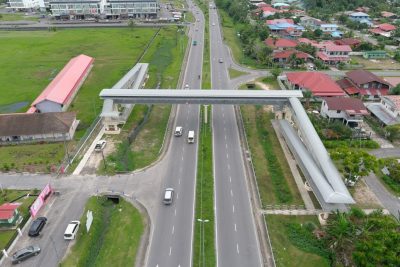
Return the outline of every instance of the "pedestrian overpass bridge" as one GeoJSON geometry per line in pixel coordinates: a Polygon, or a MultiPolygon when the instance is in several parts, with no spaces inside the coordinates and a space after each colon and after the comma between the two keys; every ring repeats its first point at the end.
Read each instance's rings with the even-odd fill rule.
{"type": "MultiPolygon", "coordinates": [[[[279,124],[283,136],[312,188],[323,209],[327,211],[332,210],[346,210],[345,204],[351,204],[355,203],[343,182],[340,174],[334,165],[328,153],[308,117],[299,99],[303,96],[301,91],[297,90],[203,90],[196,89],[184,90],[156,89],[148,89],[136,90],[119,88],[117,89],[105,89],[101,91],[100,97],[106,101],[121,105],[138,104],[246,104],[272,105],[289,108],[291,115],[289,119],[292,123],[281,119],[279,124]]],[[[102,117],[108,117],[107,109],[103,108],[102,117]]]]}

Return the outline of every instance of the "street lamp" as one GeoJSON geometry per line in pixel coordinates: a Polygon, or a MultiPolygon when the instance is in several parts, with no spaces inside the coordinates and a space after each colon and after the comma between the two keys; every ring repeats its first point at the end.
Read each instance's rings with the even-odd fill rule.
{"type": "Polygon", "coordinates": [[[201,266],[201,256],[203,256],[203,266],[205,266],[205,257],[204,234],[204,223],[206,223],[210,221],[207,219],[197,219],[198,222],[200,222],[200,251],[199,262],[199,266],[201,266]]]}

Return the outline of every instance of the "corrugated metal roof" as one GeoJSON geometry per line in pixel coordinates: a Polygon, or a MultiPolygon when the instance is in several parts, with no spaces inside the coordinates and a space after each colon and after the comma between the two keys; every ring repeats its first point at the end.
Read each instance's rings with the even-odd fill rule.
{"type": "Polygon", "coordinates": [[[53,80],[45,89],[35,100],[32,104],[33,107],[40,102],[47,100],[51,101],[56,103],[63,104],[68,101],[69,98],[73,93],[77,86],[81,81],[87,71],[94,60],[93,58],[82,54],[70,60],[67,64],[59,73],[53,80]]]}

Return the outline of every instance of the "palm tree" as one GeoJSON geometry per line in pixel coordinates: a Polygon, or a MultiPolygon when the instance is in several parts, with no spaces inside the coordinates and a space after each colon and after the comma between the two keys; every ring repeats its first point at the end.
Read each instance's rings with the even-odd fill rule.
{"type": "Polygon", "coordinates": [[[313,98],[314,98],[314,97],[311,91],[307,90],[304,90],[303,93],[303,97],[306,101],[306,109],[308,109],[310,105],[310,99],[313,98]]]}

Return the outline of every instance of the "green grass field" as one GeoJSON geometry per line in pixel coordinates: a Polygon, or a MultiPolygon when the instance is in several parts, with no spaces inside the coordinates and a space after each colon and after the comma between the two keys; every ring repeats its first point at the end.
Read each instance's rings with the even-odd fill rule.
{"type": "Polygon", "coordinates": [[[268,225],[269,234],[271,239],[276,265],[278,267],[308,267],[312,266],[319,267],[330,267],[328,259],[313,253],[307,252],[297,246],[289,239],[288,234],[287,224],[291,223],[302,224],[309,222],[313,223],[315,225],[320,225],[316,217],[317,216],[296,216],[274,215],[268,215],[266,218],[268,225]]]}
{"type": "MultiPolygon", "coordinates": [[[[80,128],[90,125],[96,114],[100,112],[102,103],[98,96],[101,90],[112,86],[132,67],[141,54],[146,45],[155,33],[157,29],[149,28],[143,28],[99,29],[79,29],[59,30],[55,32],[42,31],[22,32],[0,32],[0,46],[3,50],[0,54],[0,71],[1,91],[0,106],[26,101],[30,104],[50,82],[71,58],[83,53],[95,58],[94,67],[71,105],[70,110],[78,112],[78,117],[81,121],[80,128]]],[[[25,111],[29,107],[27,106],[17,111],[25,111]]]]}
{"type": "Polygon", "coordinates": [[[81,218],[81,226],[78,232],[76,243],[60,266],[65,267],[72,266],[76,267],[85,266],[133,266],[136,258],[136,254],[140,241],[141,235],[143,234],[144,224],[141,215],[137,209],[125,200],[121,199],[119,204],[115,204],[100,197],[91,197],[87,203],[84,213],[81,218]],[[87,210],[93,211],[93,222],[89,233],[86,232],[86,214],[87,210]]]}
{"type": "Polygon", "coordinates": [[[0,21],[18,21],[22,20],[27,21],[38,21],[38,18],[34,16],[26,16],[22,13],[9,13],[7,14],[0,14],[0,21]]]}
{"type": "Polygon", "coordinates": [[[230,79],[235,79],[233,78],[239,77],[243,75],[248,74],[248,73],[236,70],[237,69],[229,68],[229,73],[230,79]]]}

